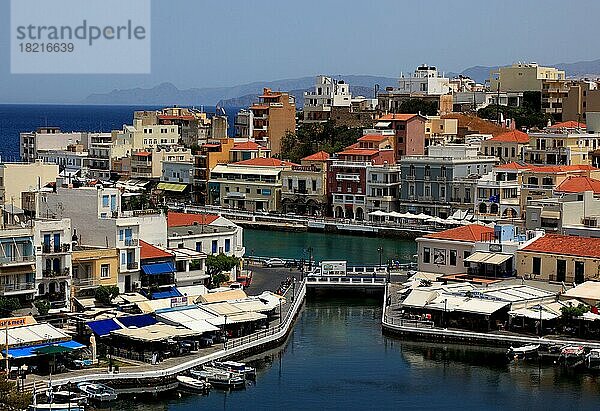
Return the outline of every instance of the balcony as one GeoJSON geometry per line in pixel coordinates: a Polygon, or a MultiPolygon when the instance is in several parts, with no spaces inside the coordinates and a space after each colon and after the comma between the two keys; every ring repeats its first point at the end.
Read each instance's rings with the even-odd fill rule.
{"type": "Polygon", "coordinates": [[[126,266],[127,268],[127,270],[138,270],[139,268],[139,263],[137,262],[128,262],[126,266]]]}
{"type": "Polygon", "coordinates": [[[30,292],[35,291],[35,282],[21,282],[23,283],[10,284],[6,284],[0,285],[0,295],[7,295],[20,293],[25,292],[30,292]]]}
{"type": "Polygon", "coordinates": [[[97,279],[90,277],[86,277],[84,278],[73,278],[72,281],[72,285],[76,287],[83,288],[88,288],[95,287],[99,285],[100,285],[100,281],[97,279]]]}
{"type": "Polygon", "coordinates": [[[35,256],[32,255],[28,256],[20,256],[4,257],[0,258],[0,265],[9,265],[30,264],[34,262],[35,262],[35,256]]]}
{"type": "Polygon", "coordinates": [[[125,246],[128,247],[134,247],[138,245],[138,239],[128,238],[127,237],[124,241],[125,246]]]}
{"type": "Polygon", "coordinates": [[[45,254],[51,254],[68,253],[70,250],[70,244],[60,244],[54,245],[46,244],[42,244],[42,253],[45,254]]]}
{"type": "Polygon", "coordinates": [[[69,267],[65,267],[65,268],[57,270],[42,270],[42,277],[45,278],[52,278],[69,277],[70,273],[70,269],[69,267]]]}
{"type": "Polygon", "coordinates": [[[294,188],[293,191],[293,193],[300,194],[308,194],[308,190],[306,189],[294,188]]]}

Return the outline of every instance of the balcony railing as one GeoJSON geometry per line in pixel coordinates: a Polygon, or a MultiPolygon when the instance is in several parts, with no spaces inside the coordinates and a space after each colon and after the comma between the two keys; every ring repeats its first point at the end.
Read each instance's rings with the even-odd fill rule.
{"type": "Polygon", "coordinates": [[[33,282],[24,282],[22,283],[10,284],[6,284],[0,285],[0,294],[12,293],[15,292],[24,291],[35,290],[35,283],[33,282]]]}
{"type": "Polygon", "coordinates": [[[99,280],[94,278],[88,277],[84,278],[73,278],[72,280],[72,284],[77,287],[93,287],[99,285],[99,280]]]}
{"type": "Polygon", "coordinates": [[[130,247],[139,245],[138,244],[138,240],[136,239],[130,238],[126,238],[124,241],[125,246],[130,247]]]}
{"type": "Polygon", "coordinates": [[[294,193],[301,194],[308,194],[308,189],[306,189],[294,188],[293,191],[294,193]]]}
{"type": "Polygon", "coordinates": [[[24,263],[31,263],[35,262],[35,256],[31,255],[32,256],[23,256],[1,257],[0,260],[0,264],[3,265],[17,264],[24,263]]]}
{"type": "Polygon", "coordinates": [[[66,243],[64,244],[51,245],[49,244],[42,244],[42,253],[46,254],[61,253],[66,253],[70,251],[70,244],[66,243]]]}
{"type": "Polygon", "coordinates": [[[42,278],[47,278],[68,277],[70,274],[70,269],[69,267],[65,267],[65,268],[57,270],[52,270],[54,269],[48,270],[42,270],[42,278]]]}
{"type": "Polygon", "coordinates": [[[127,270],[135,270],[139,269],[139,265],[138,262],[128,262],[127,265],[127,270]]]}

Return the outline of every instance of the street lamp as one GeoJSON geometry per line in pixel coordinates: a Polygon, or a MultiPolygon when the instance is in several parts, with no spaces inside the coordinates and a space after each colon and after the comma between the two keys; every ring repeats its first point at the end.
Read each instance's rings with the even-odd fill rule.
{"type": "Polygon", "coordinates": [[[382,246],[380,245],[377,249],[378,254],[379,252],[379,267],[383,266],[382,265],[382,257],[383,251],[384,251],[382,246]]]}
{"type": "Polygon", "coordinates": [[[314,250],[312,246],[309,246],[307,250],[309,254],[309,271],[312,271],[312,254],[314,250]]]}
{"type": "Polygon", "coordinates": [[[226,344],[227,342],[226,323],[227,325],[227,316],[225,313],[224,317],[223,332],[223,338],[224,350],[226,350],[227,346],[226,344]]]}

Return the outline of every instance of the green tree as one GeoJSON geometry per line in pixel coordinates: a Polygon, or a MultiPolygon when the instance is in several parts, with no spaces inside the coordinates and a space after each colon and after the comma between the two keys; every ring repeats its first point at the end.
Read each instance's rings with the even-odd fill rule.
{"type": "Polygon", "coordinates": [[[589,311],[589,307],[582,303],[580,303],[576,306],[570,304],[567,306],[561,308],[562,319],[567,323],[571,322],[574,318],[582,316],[585,313],[589,311]]]}
{"type": "Polygon", "coordinates": [[[106,286],[100,285],[95,291],[95,299],[99,302],[104,305],[110,305],[113,299],[119,295],[119,288],[116,286],[106,286]]]}
{"type": "Polygon", "coordinates": [[[0,297],[0,317],[6,317],[10,316],[12,312],[22,307],[18,298],[13,297],[9,298],[4,297],[0,297]]]}
{"type": "Polygon", "coordinates": [[[7,380],[6,376],[3,372],[0,376],[0,409],[9,411],[26,410],[33,400],[31,392],[19,392],[14,382],[7,380]]]}
{"type": "Polygon", "coordinates": [[[432,101],[425,100],[417,98],[413,98],[402,101],[399,108],[399,113],[412,114],[417,114],[419,113],[424,116],[427,115],[437,115],[438,109],[436,102],[432,101]]]}
{"type": "Polygon", "coordinates": [[[46,299],[42,299],[40,300],[35,300],[34,304],[39,314],[39,315],[43,316],[47,315],[51,307],[51,306],[50,302],[46,299]]]}
{"type": "Polygon", "coordinates": [[[211,255],[207,256],[206,265],[208,273],[212,280],[213,285],[217,287],[223,282],[229,278],[222,272],[229,271],[233,268],[239,265],[240,259],[234,256],[228,256],[222,253],[221,253],[217,255],[211,255]]]}

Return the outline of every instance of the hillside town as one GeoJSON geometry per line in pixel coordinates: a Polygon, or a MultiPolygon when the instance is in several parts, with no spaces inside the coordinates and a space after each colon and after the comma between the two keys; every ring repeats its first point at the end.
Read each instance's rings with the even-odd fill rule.
{"type": "Polygon", "coordinates": [[[345,79],[320,74],[301,103],[287,92],[265,88],[252,105],[240,109],[231,125],[223,106],[212,113],[193,107],[174,106],[133,112],[131,122],[116,130],[63,132],[58,124],[20,132],[20,161],[0,163],[0,341],[3,366],[9,376],[31,391],[33,375],[82,375],[93,366],[113,375],[122,367],[137,366],[146,371],[172,359],[171,367],[215,352],[218,344],[230,350],[264,331],[283,332],[299,309],[296,293],[309,276],[323,275],[326,265],[300,255],[294,261],[261,261],[244,244],[244,229],[327,231],[416,240],[416,253],[410,261],[399,261],[379,250],[379,264],[373,268],[372,283],[387,282],[384,321],[393,333],[395,326],[411,320],[416,327],[488,333],[497,332],[534,338],[556,338],[600,344],[600,101],[600,80],[567,77],[564,71],[531,63],[515,63],[492,72],[484,85],[465,77],[449,78],[437,67],[424,64],[399,76],[397,87],[375,88],[370,96],[353,96],[345,79]],[[271,289],[252,289],[253,271],[264,262],[268,270],[282,263],[271,289]]]}

